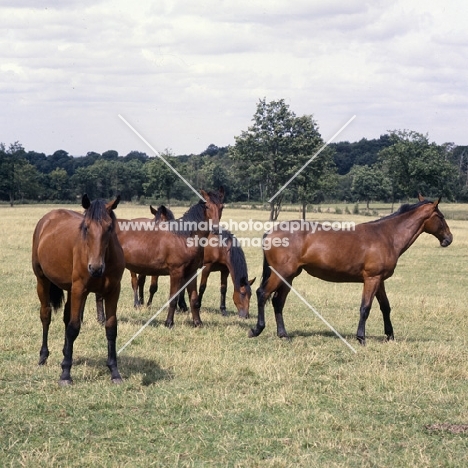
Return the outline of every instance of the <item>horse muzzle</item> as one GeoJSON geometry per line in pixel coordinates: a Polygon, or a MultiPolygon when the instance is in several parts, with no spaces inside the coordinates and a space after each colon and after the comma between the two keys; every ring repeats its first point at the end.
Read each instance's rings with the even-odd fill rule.
{"type": "Polygon", "coordinates": [[[441,247],[446,247],[450,245],[452,243],[453,239],[453,235],[451,233],[450,235],[444,238],[440,243],[441,247]]]}
{"type": "Polygon", "coordinates": [[[90,264],[88,266],[88,270],[92,278],[98,278],[102,277],[105,269],[105,265],[103,264],[97,267],[90,264]]]}

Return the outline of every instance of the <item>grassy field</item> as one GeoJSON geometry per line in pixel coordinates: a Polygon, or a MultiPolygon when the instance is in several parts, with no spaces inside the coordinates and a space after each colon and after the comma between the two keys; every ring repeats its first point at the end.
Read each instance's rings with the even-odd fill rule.
{"type": "MultiPolygon", "coordinates": [[[[75,384],[67,389],[58,386],[64,334],[61,314],[54,315],[50,333],[50,356],[47,366],[37,367],[41,336],[38,301],[30,262],[32,233],[36,223],[52,206],[0,207],[0,265],[2,277],[0,303],[0,466],[143,467],[149,466],[282,467],[403,467],[468,466],[468,318],[468,290],[465,286],[468,269],[468,206],[442,204],[455,240],[451,246],[443,250],[436,239],[425,234],[402,256],[393,277],[387,282],[396,342],[384,343],[382,317],[376,303],[367,324],[367,347],[358,347],[355,337],[362,286],[321,282],[302,274],[293,285],[358,351],[354,354],[292,293],[285,306],[285,324],[293,339],[287,341],[278,340],[271,304],[267,305],[267,326],[260,338],[248,339],[248,330],[256,321],[256,297],[252,297],[251,318],[243,321],[234,314],[231,284],[228,293],[228,318],[219,313],[218,273],[211,276],[201,312],[205,327],[194,330],[188,314],[176,314],[176,326],[171,330],[164,328],[165,310],[119,356],[119,368],[126,382],[119,386],[112,385],[105,363],[107,355],[104,330],[96,321],[93,297],[87,303],[83,327],[75,345],[73,375],[75,384]]],[[[118,350],[168,300],[167,279],[163,279],[151,309],[134,310],[128,272],[124,274],[119,311],[118,350]]],[[[267,221],[267,212],[226,208],[222,219],[267,221]]],[[[245,248],[250,276],[260,280],[262,259],[260,248],[245,248]]],[[[148,206],[120,205],[115,213],[122,218],[149,216],[148,206]]],[[[367,216],[337,214],[331,213],[309,213],[309,219],[369,221],[367,216]]],[[[284,212],[281,220],[299,216],[293,212],[284,212]]],[[[256,236],[255,231],[238,235],[256,236]]],[[[180,216],[184,209],[173,209],[180,216]]]]}

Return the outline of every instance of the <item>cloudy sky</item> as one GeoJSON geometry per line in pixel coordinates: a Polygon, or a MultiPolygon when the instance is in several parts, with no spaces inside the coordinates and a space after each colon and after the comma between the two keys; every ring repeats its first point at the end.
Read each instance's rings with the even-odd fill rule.
{"type": "Polygon", "coordinates": [[[428,134],[431,141],[468,145],[468,71],[468,1],[408,0],[373,1],[347,0],[161,0],[154,1],[92,0],[0,0],[0,142],[8,144],[19,140],[26,149],[50,154],[61,148],[75,156],[115,149],[123,156],[132,150],[153,153],[117,116],[122,115],[159,151],[169,149],[176,154],[200,153],[211,143],[220,146],[234,144],[234,138],[249,127],[259,99],[275,100],[283,98],[297,115],[313,115],[326,141],[355,114],[355,120],[337,137],[336,141],[376,138],[390,130],[407,129],[428,134]]]}

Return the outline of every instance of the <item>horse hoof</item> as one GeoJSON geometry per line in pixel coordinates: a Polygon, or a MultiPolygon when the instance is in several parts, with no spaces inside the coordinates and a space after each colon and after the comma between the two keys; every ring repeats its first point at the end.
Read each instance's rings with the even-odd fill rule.
{"type": "Polygon", "coordinates": [[[123,383],[123,379],[119,377],[120,378],[112,378],[111,380],[113,384],[119,385],[123,383]]]}
{"type": "Polygon", "coordinates": [[[254,338],[259,336],[259,333],[255,330],[251,328],[249,331],[248,336],[250,338],[254,338]]]}
{"type": "Polygon", "coordinates": [[[201,320],[199,321],[194,321],[194,327],[202,327],[203,325],[202,321],[201,320]]]}
{"type": "Polygon", "coordinates": [[[358,336],[356,337],[358,341],[361,346],[365,346],[366,345],[366,341],[364,337],[360,337],[358,336]]]}
{"type": "Polygon", "coordinates": [[[45,358],[40,358],[38,364],[40,366],[41,366],[45,365],[47,361],[47,357],[43,357],[45,358]]]}
{"type": "Polygon", "coordinates": [[[226,308],[220,308],[220,313],[221,311],[222,316],[228,316],[228,312],[227,312],[226,308]]]}
{"type": "Polygon", "coordinates": [[[72,386],[71,385],[73,384],[73,380],[72,379],[62,380],[61,378],[58,382],[58,385],[62,387],[72,386]]]}
{"type": "Polygon", "coordinates": [[[387,335],[386,338],[386,342],[394,341],[394,335],[387,335]]]}
{"type": "Polygon", "coordinates": [[[173,328],[174,324],[174,322],[168,321],[166,321],[164,325],[166,325],[164,326],[170,329],[173,328]]]}

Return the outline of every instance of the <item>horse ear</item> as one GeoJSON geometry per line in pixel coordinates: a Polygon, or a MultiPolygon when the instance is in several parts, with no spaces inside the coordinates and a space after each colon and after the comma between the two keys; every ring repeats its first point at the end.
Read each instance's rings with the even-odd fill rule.
{"type": "Polygon", "coordinates": [[[248,281],[250,286],[252,286],[256,279],[256,277],[254,277],[254,278],[248,281]]]}
{"type": "Polygon", "coordinates": [[[167,217],[168,213],[167,208],[166,209],[165,205],[161,205],[159,208],[162,215],[166,217],[167,217]]]}
{"type": "Polygon", "coordinates": [[[225,190],[223,186],[220,186],[218,192],[219,192],[220,200],[223,201],[225,194],[225,190]]]}
{"type": "Polygon", "coordinates": [[[106,207],[109,212],[117,208],[118,205],[121,199],[120,193],[113,202],[109,202],[106,206],[106,207]]]}
{"type": "Polygon", "coordinates": [[[420,194],[422,193],[418,193],[418,199],[420,202],[425,200],[425,198],[420,194]]]}
{"type": "Polygon", "coordinates": [[[90,207],[91,203],[91,202],[87,194],[84,194],[82,198],[82,207],[86,210],[90,207]]]}
{"type": "Polygon", "coordinates": [[[437,207],[441,200],[441,197],[440,197],[435,201],[433,203],[434,207],[437,207]]]}
{"type": "Polygon", "coordinates": [[[157,215],[157,211],[154,207],[153,208],[151,204],[150,206],[150,212],[155,216],[157,215]]]}
{"type": "Polygon", "coordinates": [[[243,286],[247,286],[248,282],[246,277],[244,276],[242,276],[240,280],[240,285],[243,286]]]}
{"type": "Polygon", "coordinates": [[[209,199],[209,197],[207,193],[207,192],[202,189],[201,188],[200,192],[205,202],[209,199]]]}

